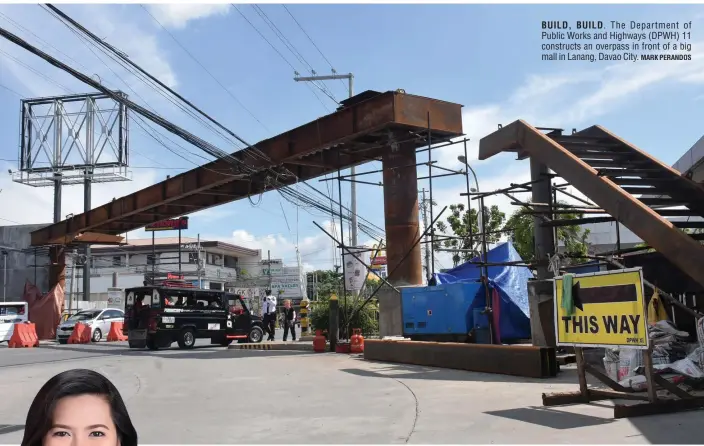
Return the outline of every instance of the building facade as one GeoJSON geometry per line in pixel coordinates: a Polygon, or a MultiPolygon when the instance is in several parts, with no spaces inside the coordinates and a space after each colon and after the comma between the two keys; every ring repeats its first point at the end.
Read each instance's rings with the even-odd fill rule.
{"type": "MultiPolygon", "coordinates": [[[[107,300],[107,292],[110,287],[126,288],[138,286],[170,277],[179,277],[204,289],[225,290],[226,284],[236,281],[242,270],[249,271],[252,265],[259,265],[261,258],[261,250],[250,249],[218,241],[199,240],[182,236],[180,246],[178,237],[163,237],[153,239],[134,239],[122,246],[94,246],[92,250],[90,300],[107,300]]],[[[82,269],[77,267],[74,274],[70,267],[67,273],[67,290],[79,300],[84,300],[82,285],[82,269]],[[75,276],[75,283],[71,282],[75,276]]],[[[71,256],[71,266],[74,260],[71,256]]]]}

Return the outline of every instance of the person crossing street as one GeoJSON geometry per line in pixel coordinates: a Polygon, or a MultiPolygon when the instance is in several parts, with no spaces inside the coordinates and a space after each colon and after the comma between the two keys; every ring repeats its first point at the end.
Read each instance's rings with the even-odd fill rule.
{"type": "Polygon", "coordinates": [[[266,289],[265,293],[266,295],[263,302],[262,309],[262,320],[265,332],[268,334],[268,341],[275,341],[276,308],[277,301],[275,297],[271,295],[271,290],[266,289]]]}
{"type": "Polygon", "coordinates": [[[283,338],[283,342],[287,341],[289,331],[291,332],[292,340],[296,342],[296,333],[295,329],[296,319],[296,313],[292,306],[290,300],[286,300],[284,303],[283,318],[284,331],[283,338]]]}

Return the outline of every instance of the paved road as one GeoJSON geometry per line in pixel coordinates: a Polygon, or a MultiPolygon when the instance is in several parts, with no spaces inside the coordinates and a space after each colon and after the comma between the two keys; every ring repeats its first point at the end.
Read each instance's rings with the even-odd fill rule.
{"type": "Polygon", "coordinates": [[[422,367],[369,362],[347,355],[224,349],[205,345],[186,352],[176,349],[155,352],[130,350],[122,343],[101,343],[97,345],[52,345],[34,349],[0,349],[0,444],[18,444],[21,439],[27,410],[36,392],[47,379],[61,371],[78,367],[91,368],[108,376],[122,393],[143,444],[283,443],[648,443],[697,443],[702,440],[698,428],[703,413],[697,412],[629,420],[613,420],[609,405],[578,406],[546,409],[540,406],[542,392],[575,390],[577,381],[574,371],[565,372],[556,380],[533,380],[422,367]]]}

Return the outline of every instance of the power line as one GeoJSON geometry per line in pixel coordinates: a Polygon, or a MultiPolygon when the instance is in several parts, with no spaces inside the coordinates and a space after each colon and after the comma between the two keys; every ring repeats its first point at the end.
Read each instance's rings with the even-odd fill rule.
{"type": "MultiPolygon", "coordinates": [[[[315,71],[311,65],[283,33],[278,27],[260,7],[256,5],[250,5],[265,23],[274,33],[277,37],[298,60],[304,67],[307,66],[309,71],[312,75],[315,75],[315,71]]],[[[322,84],[318,84],[314,82],[313,84],[334,102],[339,105],[339,102],[329,90],[322,84]]]]}
{"type": "Polygon", "coordinates": [[[21,98],[24,98],[24,96],[11,88],[6,86],[2,84],[0,84],[0,88],[2,88],[12,93],[21,98]]]}
{"type": "MultiPolygon", "coordinates": [[[[183,167],[177,167],[155,166],[130,166],[131,169],[153,169],[176,170],[187,170],[191,168],[183,167]]],[[[19,159],[12,159],[0,158],[0,161],[11,162],[19,162],[19,159]]],[[[34,161],[38,163],[50,164],[48,161],[34,161]]],[[[144,156],[140,152],[139,155],[144,156]]]]}
{"type": "MultiPolygon", "coordinates": [[[[312,38],[306,31],[296,18],[293,15],[286,5],[282,4],[283,7],[289,15],[298,26],[299,28],[308,39],[315,48],[326,62],[327,62],[330,67],[333,74],[337,72],[332,64],[322,51],[317,45],[312,38]]],[[[342,80],[343,79],[339,79],[342,84],[346,87],[346,86],[342,80]]]]}
{"type": "Polygon", "coordinates": [[[153,16],[144,5],[140,5],[145,12],[172,38],[177,45],[209,75],[212,79],[256,121],[268,132],[271,133],[271,130],[264,124],[227,88],[183,45],[179,41],[167,28],[162,25],[160,21],[153,16]]]}
{"type": "Polygon", "coordinates": [[[4,51],[0,49],[0,54],[4,55],[4,56],[30,71],[36,75],[42,78],[68,93],[72,92],[71,91],[54,80],[30,66],[4,51]]]}
{"type": "MultiPolygon", "coordinates": [[[[294,74],[298,72],[293,65],[271,42],[244,14],[235,4],[230,4],[259,35],[279,56],[294,72],[294,74]]],[[[310,85],[306,84],[309,89],[314,95],[316,98],[327,111],[330,112],[330,108],[325,104],[315,91],[310,85]]]]}
{"type": "MultiPolygon", "coordinates": [[[[92,54],[107,68],[112,72],[114,76],[118,79],[151,109],[154,110],[144,98],[132,88],[130,84],[127,82],[118,74],[97,54],[93,50],[88,44],[89,42],[82,36],[78,34],[66,23],[61,19],[64,18],[72,24],[74,24],[86,33],[97,39],[97,36],[95,36],[76,22],[74,21],[52,5],[47,6],[57,14],[49,13],[55,16],[58,15],[59,20],[67,26],[81,41],[92,54]]],[[[137,115],[134,117],[136,118],[135,122],[147,136],[151,137],[169,151],[179,157],[199,167],[199,164],[187,158],[183,155],[165,144],[153,133],[156,133],[167,139],[173,144],[180,148],[185,152],[201,158],[206,161],[209,161],[209,159],[201,155],[192,152],[172,140],[156,129],[151,128],[155,131],[147,131],[142,124],[149,126],[143,119],[141,116],[137,115]]],[[[105,54],[133,74],[135,73],[131,71],[109,54],[107,54],[101,47],[97,47],[105,54]]],[[[146,158],[154,162],[163,166],[163,164],[142,154],[146,158]]],[[[171,102],[178,106],[180,106],[167,97],[171,102]]],[[[191,114],[194,118],[199,119],[195,116],[191,114]]]]}
{"type": "Polygon", "coordinates": [[[149,80],[170,93],[219,127],[225,130],[238,141],[242,142],[238,136],[215,120],[155,77],[144,70],[138,65],[130,60],[126,55],[101,39],[51,4],[47,5],[50,14],[63,23],[70,31],[76,35],[89,50],[107,68],[154,112],[156,110],[109,66],[88,46],[88,42],[95,46],[111,59],[127,71],[188,115],[196,120],[206,128],[222,138],[227,144],[232,144],[231,140],[195,114],[190,109],[186,109],[182,104],[175,102],[173,98],[167,95],[144,78],[145,75],[149,80]],[[90,40],[75,31],[72,26],[87,36],[90,40]],[[133,71],[130,67],[135,68],[138,72],[133,71]]]}
{"type": "MultiPolygon", "coordinates": [[[[228,154],[222,155],[219,150],[215,147],[195,136],[173,125],[157,115],[122,97],[115,97],[115,94],[109,90],[105,89],[101,83],[94,81],[86,76],[54,58],[30,45],[26,42],[3,29],[0,27],[0,34],[22,47],[52,64],[68,72],[80,80],[90,85],[109,96],[118,102],[121,102],[139,114],[156,123],[173,133],[204,150],[203,143],[207,144],[206,148],[211,148],[215,149],[215,156],[219,158],[224,157],[232,157],[228,154]]],[[[307,197],[285,185],[279,190],[283,194],[289,195],[289,198],[303,202],[314,208],[320,209],[327,213],[331,211],[328,210],[327,206],[323,205],[322,210],[320,203],[307,197]]],[[[267,168],[275,175],[274,182],[278,182],[278,178],[279,173],[267,168]]],[[[260,156],[270,161],[268,157],[259,150],[255,148],[260,156]]],[[[166,145],[158,138],[154,138],[163,145],[166,145]]],[[[113,52],[117,50],[106,44],[113,52]]],[[[317,192],[322,195],[322,193],[308,185],[317,192]]],[[[138,121],[142,121],[141,117],[138,117],[138,121]]],[[[246,154],[253,156],[249,152],[246,154]]],[[[119,77],[114,71],[112,72],[119,77]]]]}

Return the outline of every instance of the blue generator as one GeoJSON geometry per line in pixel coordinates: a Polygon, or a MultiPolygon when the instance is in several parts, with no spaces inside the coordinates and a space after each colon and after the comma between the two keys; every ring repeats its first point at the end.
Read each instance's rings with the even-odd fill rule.
{"type": "MultiPolygon", "coordinates": [[[[456,283],[422,287],[407,287],[401,288],[401,295],[403,322],[403,335],[414,340],[445,341],[464,342],[471,331],[487,327],[474,327],[475,317],[474,311],[477,306],[475,299],[483,303],[485,299],[485,292],[482,283],[475,283],[456,283]]],[[[489,325],[482,321],[475,321],[481,325],[489,325]]]]}

